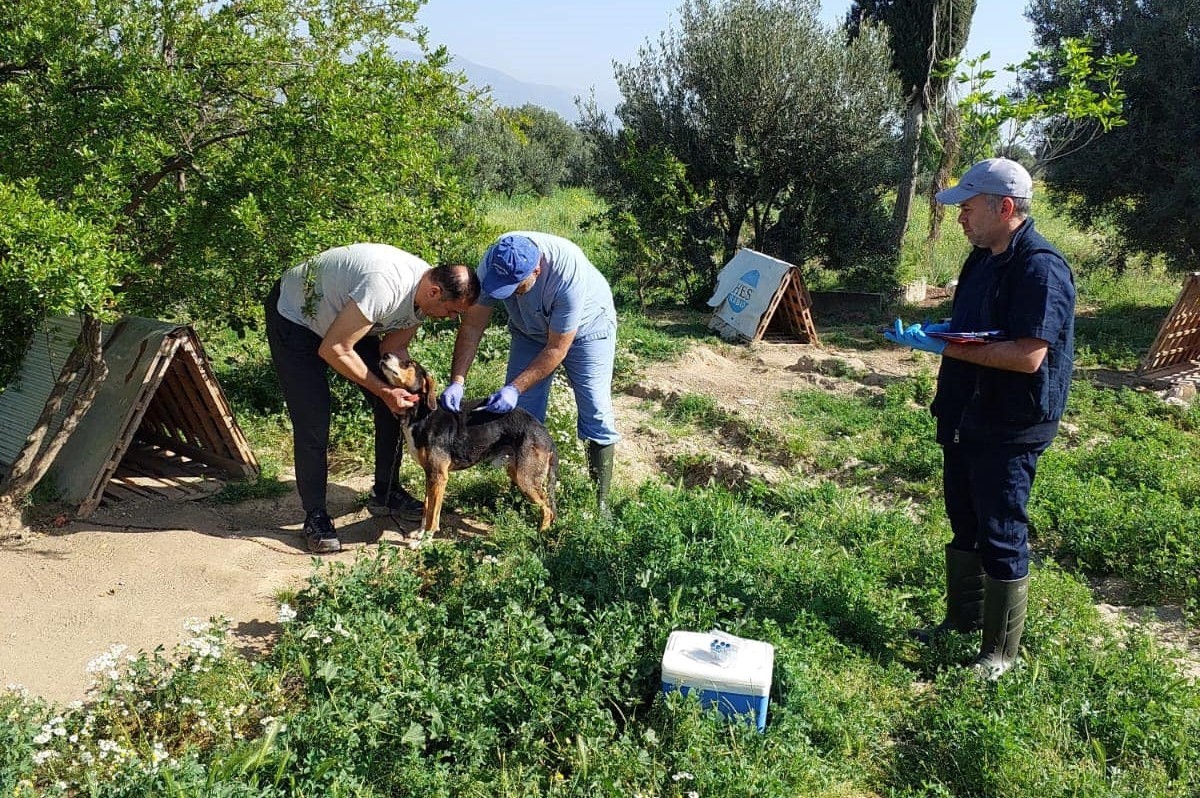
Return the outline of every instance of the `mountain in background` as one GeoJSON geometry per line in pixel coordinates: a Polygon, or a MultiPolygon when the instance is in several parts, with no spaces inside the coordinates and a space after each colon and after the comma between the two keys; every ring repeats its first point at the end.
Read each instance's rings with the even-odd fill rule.
{"type": "MultiPolygon", "coordinates": [[[[463,72],[471,85],[479,89],[490,88],[490,95],[498,106],[516,107],[530,103],[552,110],[571,123],[578,121],[579,115],[574,99],[577,95],[586,100],[591,92],[591,87],[575,90],[549,85],[529,83],[517,79],[499,70],[476,63],[456,55],[450,61],[449,70],[463,72]]],[[[613,91],[607,95],[597,88],[596,99],[601,108],[610,113],[619,99],[613,91]]],[[[399,58],[416,59],[421,57],[420,52],[407,46],[393,44],[393,51],[399,58]]]]}
{"type": "Polygon", "coordinates": [[[471,85],[479,88],[490,87],[492,97],[498,105],[512,107],[532,103],[556,112],[569,122],[577,122],[579,115],[574,100],[577,93],[560,87],[523,82],[501,71],[469,61],[454,55],[449,69],[463,72],[471,85]]]}

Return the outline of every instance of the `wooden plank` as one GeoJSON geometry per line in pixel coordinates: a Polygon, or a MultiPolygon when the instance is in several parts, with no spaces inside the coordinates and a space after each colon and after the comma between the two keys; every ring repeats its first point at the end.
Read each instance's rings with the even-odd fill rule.
{"type": "Polygon", "coordinates": [[[1200,273],[1191,273],[1186,278],[1180,293],[1160,328],[1153,343],[1138,370],[1144,377],[1168,367],[1200,359],[1200,273]]]}
{"type": "Polygon", "coordinates": [[[1194,360],[1183,363],[1179,363],[1150,371],[1144,372],[1140,376],[1150,381],[1171,383],[1186,382],[1200,382],[1200,360],[1194,360]]]}
{"type": "Polygon", "coordinates": [[[187,420],[190,424],[190,431],[194,434],[202,448],[208,449],[221,456],[228,456],[229,452],[212,416],[212,409],[205,400],[203,393],[203,378],[192,361],[192,356],[181,346],[168,377],[172,382],[172,387],[177,394],[182,394],[189,413],[187,420]]]}
{"type": "Polygon", "coordinates": [[[177,379],[166,378],[160,386],[158,400],[162,402],[162,412],[167,421],[169,437],[202,449],[204,445],[202,437],[195,429],[192,409],[186,394],[177,379]]]}
{"type": "Polygon", "coordinates": [[[214,419],[221,421],[217,426],[219,436],[225,447],[224,455],[251,464],[257,471],[257,462],[247,440],[237,424],[232,409],[211,370],[208,359],[198,339],[192,336],[183,342],[182,348],[189,356],[184,362],[199,381],[199,388],[203,393],[208,407],[214,419]]]}
{"type": "Polygon", "coordinates": [[[760,318],[752,341],[756,341],[760,340],[770,325],[791,280],[791,270],[785,273],[775,291],[765,310],[760,318]]]}
{"type": "Polygon", "coordinates": [[[793,266],[784,276],[758,326],[754,340],[761,340],[765,336],[772,341],[781,341],[789,338],[805,343],[818,343],[818,336],[810,313],[811,301],[798,268],[793,266]]]}
{"type": "Polygon", "coordinates": [[[215,476],[215,468],[169,450],[154,447],[140,441],[129,449],[105,490],[105,495],[116,500],[134,495],[140,498],[154,497],[166,500],[193,500],[211,495],[223,487],[224,482],[215,476]]]}
{"type": "Polygon", "coordinates": [[[241,461],[219,455],[213,452],[168,438],[160,438],[150,435],[143,437],[145,441],[180,453],[199,461],[222,469],[234,476],[245,477],[251,476],[256,472],[256,468],[241,461]]]}
{"type": "Polygon", "coordinates": [[[157,498],[155,493],[136,486],[123,484],[119,478],[113,478],[104,489],[103,497],[115,501],[132,501],[157,498]]]}
{"type": "Polygon", "coordinates": [[[210,494],[222,484],[208,472],[211,466],[238,478],[257,474],[257,462],[211,370],[195,333],[185,326],[165,335],[155,360],[147,372],[131,411],[127,414],[111,456],[94,481],[88,498],[79,507],[81,517],[91,513],[106,494],[145,497],[190,498],[210,494]],[[162,447],[156,451],[145,444],[162,447]]]}

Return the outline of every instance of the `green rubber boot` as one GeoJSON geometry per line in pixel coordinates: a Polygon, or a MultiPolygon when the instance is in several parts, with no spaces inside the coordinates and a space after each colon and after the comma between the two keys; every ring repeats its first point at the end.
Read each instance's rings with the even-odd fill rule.
{"type": "Polygon", "coordinates": [[[966,551],[952,548],[948,544],[945,548],[946,593],[946,614],[942,622],[932,627],[910,630],[909,635],[928,645],[936,638],[949,632],[971,633],[982,628],[984,620],[984,572],[981,562],[981,556],[978,550],[966,551]]]}
{"type": "Polygon", "coordinates": [[[596,486],[597,509],[601,516],[607,519],[611,516],[608,501],[608,496],[611,485],[615,448],[615,444],[604,445],[593,441],[587,441],[587,458],[589,475],[596,486]]]}
{"type": "Polygon", "coordinates": [[[1018,661],[1020,644],[1027,608],[1029,576],[1015,580],[1000,580],[985,576],[984,585],[984,620],[981,652],[970,668],[977,674],[988,681],[996,681],[1018,661]]]}

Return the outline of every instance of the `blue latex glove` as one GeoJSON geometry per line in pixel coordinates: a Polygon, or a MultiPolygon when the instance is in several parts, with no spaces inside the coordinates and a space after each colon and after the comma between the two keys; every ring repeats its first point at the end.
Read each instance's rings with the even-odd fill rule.
{"type": "Polygon", "coordinates": [[[490,397],[485,405],[481,409],[490,412],[501,414],[507,413],[511,411],[516,407],[519,396],[519,391],[511,384],[505,386],[490,397]]]}
{"type": "Polygon", "coordinates": [[[947,321],[941,322],[927,322],[922,324],[921,327],[922,331],[926,334],[933,332],[943,333],[951,331],[951,324],[947,321]]]}
{"type": "Polygon", "coordinates": [[[451,382],[440,395],[438,401],[439,405],[444,409],[453,412],[460,412],[464,391],[464,385],[456,382],[451,382]]]}
{"type": "Polygon", "coordinates": [[[884,332],[885,339],[897,344],[940,355],[947,346],[947,342],[936,338],[930,338],[924,332],[920,324],[915,324],[906,328],[900,319],[896,319],[893,328],[884,332]]]}

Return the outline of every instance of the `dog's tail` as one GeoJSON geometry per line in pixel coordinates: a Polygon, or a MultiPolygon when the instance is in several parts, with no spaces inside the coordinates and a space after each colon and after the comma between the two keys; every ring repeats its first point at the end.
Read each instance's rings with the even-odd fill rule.
{"type": "Polygon", "coordinates": [[[546,484],[547,498],[552,512],[557,518],[558,512],[556,501],[556,493],[557,475],[559,460],[556,446],[552,444],[549,465],[547,472],[547,486],[546,484]]]}

